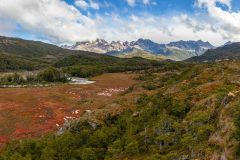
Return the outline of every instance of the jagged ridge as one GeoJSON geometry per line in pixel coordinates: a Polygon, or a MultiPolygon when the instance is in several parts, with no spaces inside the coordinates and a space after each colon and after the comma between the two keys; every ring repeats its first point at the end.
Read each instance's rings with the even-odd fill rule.
{"type": "Polygon", "coordinates": [[[95,41],[91,41],[77,42],[75,45],[71,46],[62,46],[62,47],[75,50],[80,50],[94,52],[102,54],[105,54],[113,56],[123,57],[123,55],[129,57],[131,57],[131,55],[135,56],[137,51],[138,52],[144,52],[150,54],[154,57],[165,57],[166,59],[179,60],[184,60],[191,57],[196,56],[202,55],[203,53],[209,49],[213,49],[215,47],[208,42],[204,42],[200,40],[198,41],[183,41],[171,42],[168,44],[160,44],[152,41],[148,39],[142,39],[142,38],[135,41],[130,42],[126,41],[125,42],[119,41],[114,41],[110,42],[110,43],[102,39],[98,39],[95,41]]]}

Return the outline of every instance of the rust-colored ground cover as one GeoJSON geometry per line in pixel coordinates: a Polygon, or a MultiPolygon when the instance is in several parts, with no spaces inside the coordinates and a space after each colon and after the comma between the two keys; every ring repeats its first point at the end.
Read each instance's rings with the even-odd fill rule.
{"type": "Polygon", "coordinates": [[[64,123],[64,119],[71,119],[79,117],[84,111],[97,109],[109,103],[114,99],[118,97],[121,92],[135,83],[133,79],[134,75],[122,73],[118,73],[114,74],[105,74],[94,78],[97,83],[85,85],[59,85],[51,87],[41,88],[5,88],[0,89],[0,144],[2,144],[9,140],[23,138],[39,136],[55,130],[64,123]]]}

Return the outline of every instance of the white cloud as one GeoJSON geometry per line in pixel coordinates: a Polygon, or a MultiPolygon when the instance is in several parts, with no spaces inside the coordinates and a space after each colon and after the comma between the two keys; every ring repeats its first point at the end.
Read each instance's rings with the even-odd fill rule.
{"type": "Polygon", "coordinates": [[[90,8],[97,10],[101,8],[100,7],[99,4],[93,1],[94,0],[89,0],[89,2],[88,2],[85,0],[76,0],[75,3],[75,5],[85,10],[89,9],[90,8]]]}
{"type": "Polygon", "coordinates": [[[96,26],[94,20],[82,14],[74,7],[68,4],[61,0],[0,0],[0,19],[9,19],[9,21],[14,21],[14,22],[33,34],[40,35],[43,37],[45,37],[51,41],[58,43],[59,42],[73,42],[81,40],[94,39],[98,37],[96,30],[96,26]]]}
{"type": "Polygon", "coordinates": [[[226,5],[230,10],[232,6],[231,5],[231,1],[233,0],[197,0],[196,3],[198,7],[206,7],[211,6],[212,7],[216,6],[217,1],[218,2],[221,3],[225,5],[226,5]]]}
{"type": "MultiPolygon", "coordinates": [[[[77,8],[61,0],[0,0],[0,33],[6,35],[11,35],[14,31],[14,26],[21,26],[17,28],[21,28],[30,35],[37,36],[42,39],[46,39],[54,43],[73,43],[77,41],[89,40],[93,40],[97,38],[103,38],[109,41],[114,40],[129,40],[127,41],[135,40],[139,38],[148,38],[160,43],[168,43],[169,41],[186,40],[197,40],[201,39],[212,43],[216,45],[220,45],[229,40],[234,41],[240,41],[240,12],[233,12],[231,9],[231,0],[196,0],[196,6],[204,10],[207,10],[208,15],[202,16],[205,14],[200,12],[197,16],[178,13],[176,16],[163,16],[153,15],[149,13],[145,13],[125,15],[118,15],[117,9],[114,14],[110,12],[99,15],[92,12],[84,16],[77,8]],[[225,10],[217,6],[217,2],[230,7],[225,10]]],[[[103,4],[99,4],[92,0],[77,0],[75,6],[78,2],[78,6],[86,10],[90,8],[97,9],[104,6],[103,4]]],[[[143,0],[136,1],[132,1],[132,5],[136,5],[136,3],[144,3],[143,0]]],[[[150,1],[151,5],[154,1],[150,1]]]]}
{"type": "Polygon", "coordinates": [[[104,20],[97,26],[101,26],[98,31],[100,37],[104,38],[108,40],[135,40],[139,38],[148,38],[160,43],[167,43],[171,41],[184,40],[200,40],[209,41],[213,44],[217,46],[221,45],[229,40],[234,41],[240,41],[240,12],[236,12],[231,11],[231,0],[197,0],[195,4],[203,10],[207,9],[207,14],[204,12],[199,12],[195,15],[179,14],[175,16],[171,15],[171,16],[164,15],[164,16],[153,15],[145,13],[139,14],[138,15],[132,14],[127,18],[122,18],[115,13],[112,16],[100,17],[104,20]],[[217,2],[228,6],[228,9],[224,9],[220,8],[217,2]],[[110,23],[114,25],[109,25],[110,23]]]}
{"type": "Polygon", "coordinates": [[[89,4],[84,0],[77,0],[76,2],[75,0],[75,5],[85,10],[89,8],[89,4]]]}
{"type": "Polygon", "coordinates": [[[170,22],[176,26],[174,27],[173,25],[172,28],[173,28],[171,34],[172,32],[173,37],[178,37],[178,39],[191,40],[200,40],[209,41],[213,44],[217,46],[221,45],[226,42],[225,41],[222,36],[220,32],[222,32],[222,30],[217,30],[219,31],[214,30],[213,25],[211,24],[207,21],[203,19],[203,20],[192,18],[185,14],[181,14],[181,15],[173,17],[173,21],[170,22]]]}
{"type": "Polygon", "coordinates": [[[134,7],[136,2],[136,0],[126,0],[129,6],[134,7]]]}
{"type": "Polygon", "coordinates": [[[197,5],[198,7],[207,9],[209,17],[211,18],[212,22],[214,22],[213,26],[215,27],[222,36],[223,38],[228,39],[236,40],[240,40],[240,12],[237,12],[231,11],[231,0],[197,0],[197,5]],[[225,10],[221,8],[216,4],[219,3],[228,6],[228,10],[225,10]]]}
{"type": "Polygon", "coordinates": [[[201,23],[198,22],[200,21],[195,21],[197,20],[191,18],[187,15],[185,14],[183,14],[177,17],[174,17],[175,20],[181,22],[187,26],[187,27],[192,29],[193,31],[193,32],[197,33],[197,32],[205,30],[208,26],[209,28],[209,25],[201,23]]]}
{"type": "Polygon", "coordinates": [[[138,4],[142,4],[146,6],[147,5],[154,5],[154,6],[158,4],[154,1],[150,0],[125,0],[128,4],[130,7],[135,7],[137,3],[138,4]]]}
{"type": "Polygon", "coordinates": [[[145,5],[147,5],[151,4],[151,0],[144,0],[141,2],[145,5]]]}
{"type": "Polygon", "coordinates": [[[90,0],[90,7],[96,10],[100,9],[100,8],[99,4],[95,2],[92,0],[90,0]]]}
{"type": "Polygon", "coordinates": [[[170,41],[187,40],[200,40],[209,41],[216,46],[221,45],[226,42],[222,35],[226,32],[222,30],[215,31],[219,28],[214,28],[208,21],[196,19],[189,16],[185,14],[181,14],[177,16],[171,17],[167,17],[155,16],[147,14],[147,15],[138,16],[133,14],[128,17],[124,19],[119,16],[112,14],[105,17],[99,17],[99,21],[98,26],[99,26],[98,31],[100,37],[110,41],[114,40],[131,41],[135,40],[139,38],[145,38],[150,39],[156,42],[163,43],[169,43],[170,41]],[[112,21],[111,25],[107,22],[112,21]]]}

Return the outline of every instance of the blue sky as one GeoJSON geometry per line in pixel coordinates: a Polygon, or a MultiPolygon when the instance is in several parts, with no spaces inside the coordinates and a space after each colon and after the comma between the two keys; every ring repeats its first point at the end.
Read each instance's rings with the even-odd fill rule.
{"type": "Polygon", "coordinates": [[[161,43],[167,43],[171,41],[186,40],[200,40],[209,41],[215,45],[220,45],[227,41],[240,41],[240,4],[239,0],[0,0],[0,35],[19,37],[27,39],[38,40],[57,44],[70,43],[74,43],[77,41],[94,40],[100,38],[110,41],[114,40],[131,41],[141,38],[149,39],[161,43]]]}
{"type": "MultiPolygon", "coordinates": [[[[99,4],[101,7],[100,6],[98,10],[91,9],[90,12],[95,12],[103,14],[106,12],[109,12],[116,11],[120,14],[126,14],[124,13],[133,14],[138,14],[142,12],[147,12],[152,14],[159,15],[163,14],[170,13],[173,11],[182,12],[186,12],[190,13],[194,12],[194,5],[195,1],[193,0],[160,0],[150,1],[146,4],[142,1],[141,0],[135,1],[134,5],[132,6],[128,4],[127,0],[95,0],[94,2],[99,4]]],[[[75,0],[65,0],[68,4],[73,5],[75,4],[75,0]]],[[[79,6],[79,10],[83,11],[79,6]]]]}

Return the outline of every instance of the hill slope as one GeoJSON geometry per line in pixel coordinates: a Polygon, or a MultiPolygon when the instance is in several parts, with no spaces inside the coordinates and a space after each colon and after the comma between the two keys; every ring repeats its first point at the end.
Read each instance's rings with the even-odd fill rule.
{"type": "Polygon", "coordinates": [[[240,42],[234,42],[236,43],[231,43],[218,48],[209,50],[202,55],[197,57],[193,57],[187,60],[188,61],[198,62],[209,61],[227,60],[229,60],[240,59],[240,42]]]}
{"type": "Polygon", "coordinates": [[[51,57],[55,58],[69,52],[69,51],[50,44],[45,43],[36,41],[25,40],[17,38],[0,37],[0,53],[22,56],[24,57],[37,58],[51,57]]]}
{"type": "Polygon", "coordinates": [[[29,58],[25,58],[13,55],[9,55],[3,54],[0,53],[0,72],[4,71],[15,70],[13,71],[20,70],[32,70],[41,68],[48,65],[47,63],[42,62],[38,60],[33,61],[33,60],[29,58]]]}
{"type": "Polygon", "coordinates": [[[98,56],[97,54],[81,51],[74,51],[61,48],[57,46],[41,42],[35,41],[25,40],[17,38],[13,38],[5,37],[0,36],[0,71],[15,70],[32,70],[41,68],[45,66],[50,65],[56,61],[70,55],[74,55],[93,56],[95,55],[98,56]]]}
{"type": "Polygon", "coordinates": [[[41,69],[47,66],[53,66],[59,68],[63,68],[64,72],[74,76],[87,77],[93,76],[104,73],[109,72],[113,72],[130,71],[148,68],[161,65],[161,62],[153,61],[141,58],[133,57],[135,58],[128,58],[124,59],[116,57],[105,55],[84,51],[80,51],[64,49],[53,45],[41,42],[33,41],[29,41],[21,39],[16,38],[0,37],[0,71],[5,71],[28,70],[36,70],[41,69]]]}
{"type": "Polygon", "coordinates": [[[63,68],[65,72],[73,76],[84,77],[89,77],[104,73],[110,73],[127,71],[131,71],[147,69],[161,66],[165,63],[163,62],[149,60],[138,57],[130,58],[121,58],[104,55],[92,56],[73,55],[62,59],[56,62],[54,66],[59,68],[63,68]]]}
{"type": "Polygon", "coordinates": [[[168,58],[160,55],[154,55],[148,52],[143,51],[139,50],[133,50],[132,52],[119,54],[115,57],[123,58],[127,58],[140,57],[147,59],[153,60],[162,61],[167,59],[168,58]]]}
{"type": "Polygon", "coordinates": [[[97,54],[84,51],[76,51],[65,49],[62,48],[54,45],[38,41],[24,40],[25,39],[4,37],[0,36],[0,54],[10,55],[15,56],[21,57],[23,58],[36,60],[36,59],[45,61],[46,62],[52,62],[60,59],[61,58],[66,57],[70,55],[74,55],[93,56],[95,55],[98,56],[97,54]]]}
{"type": "Polygon", "coordinates": [[[84,113],[80,118],[72,123],[68,123],[59,130],[58,134],[54,134],[34,140],[23,140],[11,143],[0,154],[0,160],[15,159],[60,159],[101,160],[105,159],[112,160],[118,159],[151,160],[172,160],[195,159],[211,160],[228,159],[239,159],[240,151],[239,141],[240,133],[240,106],[239,68],[240,62],[221,62],[212,64],[196,64],[183,67],[177,65],[171,68],[164,66],[161,68],[144,71],[139,72],[138,83],[129,89],[118,99],[100,109],[84,113]]]}

